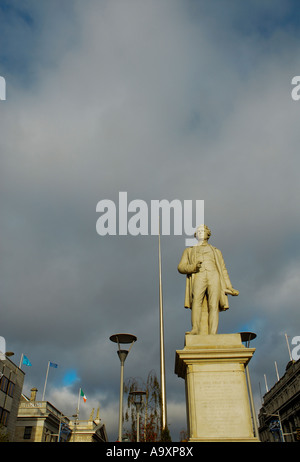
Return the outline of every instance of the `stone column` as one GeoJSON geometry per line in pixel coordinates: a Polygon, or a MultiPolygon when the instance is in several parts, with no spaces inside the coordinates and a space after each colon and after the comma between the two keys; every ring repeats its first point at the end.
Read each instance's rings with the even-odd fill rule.
{"type": "Polygon", "coordinates": [[[255,349],[247,348],[243,345],[239,334],[218,334],[214,335],[185,335],[185,349],[176,351],[175,373],[185,380],[189,442],[255,442],[259,441],[254,435],[245,371],[245,366],[250,360],[254,353],[255,349]]]}

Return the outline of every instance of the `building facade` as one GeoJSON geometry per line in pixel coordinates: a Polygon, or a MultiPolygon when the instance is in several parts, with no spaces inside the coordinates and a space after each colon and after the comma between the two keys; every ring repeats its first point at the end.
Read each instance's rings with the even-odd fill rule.
{"type": "Polygon", "coordinates": [[[31,389],[31,394],[30,399],[23,394],[21,397],[15,433],[15,442],[49,442],[68,441],[68,435],[65,431],[60,433],[61,424],[68,426],[69,420],[68,418],[63,416],[61,412],[50,403],[46,401],[36,401],[37,388],[31,389]]]}
{"type": "Polygon", "coordinates": [[[94,419],[90,417],[90,420],[72,420],[70,423],[70,427],[72,432],[70,436],[70,441],[75,442],[108,442],[105,426],[106,425],[102,424],[99,418],[94,419]]]}
{"type": "Polygon", "coordinates": [[[290,361],[287,365],[285,373],[280,379],[263,397],[263,403],[258,415],[259,423],[259,434],[261,442],[273,442],[277,441],[294,442],[300,442],[300,360],[295,361],[290,361]]]}
{"type": "Polygon", "coordinates": [[[94,420],[92,413],[89,420],[84,421],[78,420],[76,415],[72,416],[66,416],[47,401],[36,401],[37,388],[32,388],[30,399],[23,394],[21,398],[16,426],[15,437],[15,442],[108,442],[105,427],[101,422],[99,418],[99,410],[94,420]]]}
{"type": "Polygon", "coordinates": [[[9,357],[4,355],[0,360],[0,414],[1,438],[6,439],[11,442],[14,441],[17,418],[19,405],[24,381],[24,372],[17,366],[13,363],[9,357]]]}

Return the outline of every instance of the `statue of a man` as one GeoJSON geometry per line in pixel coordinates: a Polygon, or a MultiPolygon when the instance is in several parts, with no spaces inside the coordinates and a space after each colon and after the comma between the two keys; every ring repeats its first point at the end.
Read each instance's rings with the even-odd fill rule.
{"type": "Polygon", "coordinates": [[[207,243],[211,233],[210,229],[205,225],[201,225],[196,229],[195,236],[198,241],[197,245],[185,249],[178,267],[179,272],[187,275],[186,282],[185,307],[192,309],[192,330],[188,333],[196,335],[204,333],[212,334],[216,334],[218,329],[219,315],[219,311],[227,310],[229,307],[227,293],[235,296],[240,293],[232,287],[221,251],[207,243]],[[206,305],[208,314],[208,326],[204,329],[200,319],[206,305]]]}

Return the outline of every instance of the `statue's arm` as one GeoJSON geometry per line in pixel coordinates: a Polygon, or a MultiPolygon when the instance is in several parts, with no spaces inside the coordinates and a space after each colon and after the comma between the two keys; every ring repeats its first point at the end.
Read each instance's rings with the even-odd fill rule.
{"type": "Polygon", "coordinates": [[[218,250],[219,258],[219,260],[223,274],[227,290],[226,292],[232,295],[238,295],[239,293],[239,291],[233,288],[232,284],[230,280],[226,266],[224,261],[223,256],[220,250],[218,250]]]}
{"type": "Polygon", "coordinates": [[[189,257],[187,249],[185,249],[182,255],[181,261],[180,262],[178,266],[178,271],[182,274],[189,274],[197,272],[199,268],[199,266],[195,263],[189,261],[189,257]]]}

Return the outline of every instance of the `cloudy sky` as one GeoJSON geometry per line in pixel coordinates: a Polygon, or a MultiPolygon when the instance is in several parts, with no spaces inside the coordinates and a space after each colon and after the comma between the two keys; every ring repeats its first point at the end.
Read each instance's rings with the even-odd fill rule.
{"type": "MultiPolygon", "coordinates": [[[[285,0],[88,0],[84,2],[76,0],[0,0],[0,75],[6,79],[6,101],[0,101],[0,211],[0,332],[18,365],[22,352],[30,359],[32,367],[22,366],[25,373],[24,394],[36,385],[41,400],[48,360],[58,364],[58,368],[50,370],[45,398],[68,415],[75,413],[79,386],[89,399],[80,408],[80,418],[88,417],[92,408],[100,407],[100,416],[105,424],[110,441],[117,440],[120,363],[109,335],[121,332],[133,333],[138,338],[125,362],[125,379],[135,377],[145,381],[150,371],[159,371],[158,236],[101,236],[96,232],[97,204],[102,199],[113,200],[118,210],[119,192],[128,192],[128,201],[139,199],[149,204],[153,200],[205,200],[205,223],[212,229],[211,243],[222,251],[233,286],[240,291],[239,297],[230,298],[230,309],[220,316],[220,334],[249,330],[258,334],[252,345],[257,350],[249,366],[257,411],[265,390],[264,373],[270,388],[276,381],[275,360],[282,376],[289,358],[285,333],[291,338],[300,335],[299,311],[300,251],[299,184],[300,102],[291,99],[292,78],[300,74],[300,22],[297,1],[285,0]]],[[[190,313],[183,308],[185,279],[176,269],[185,245],[184,236],[162,236],[163,285],[168,423],[174,441],[178,441],[180,431],[186,429],[184,381],[174,374],[175,351],[183,348],[185,331],[190,330],[190,313]]]]}

